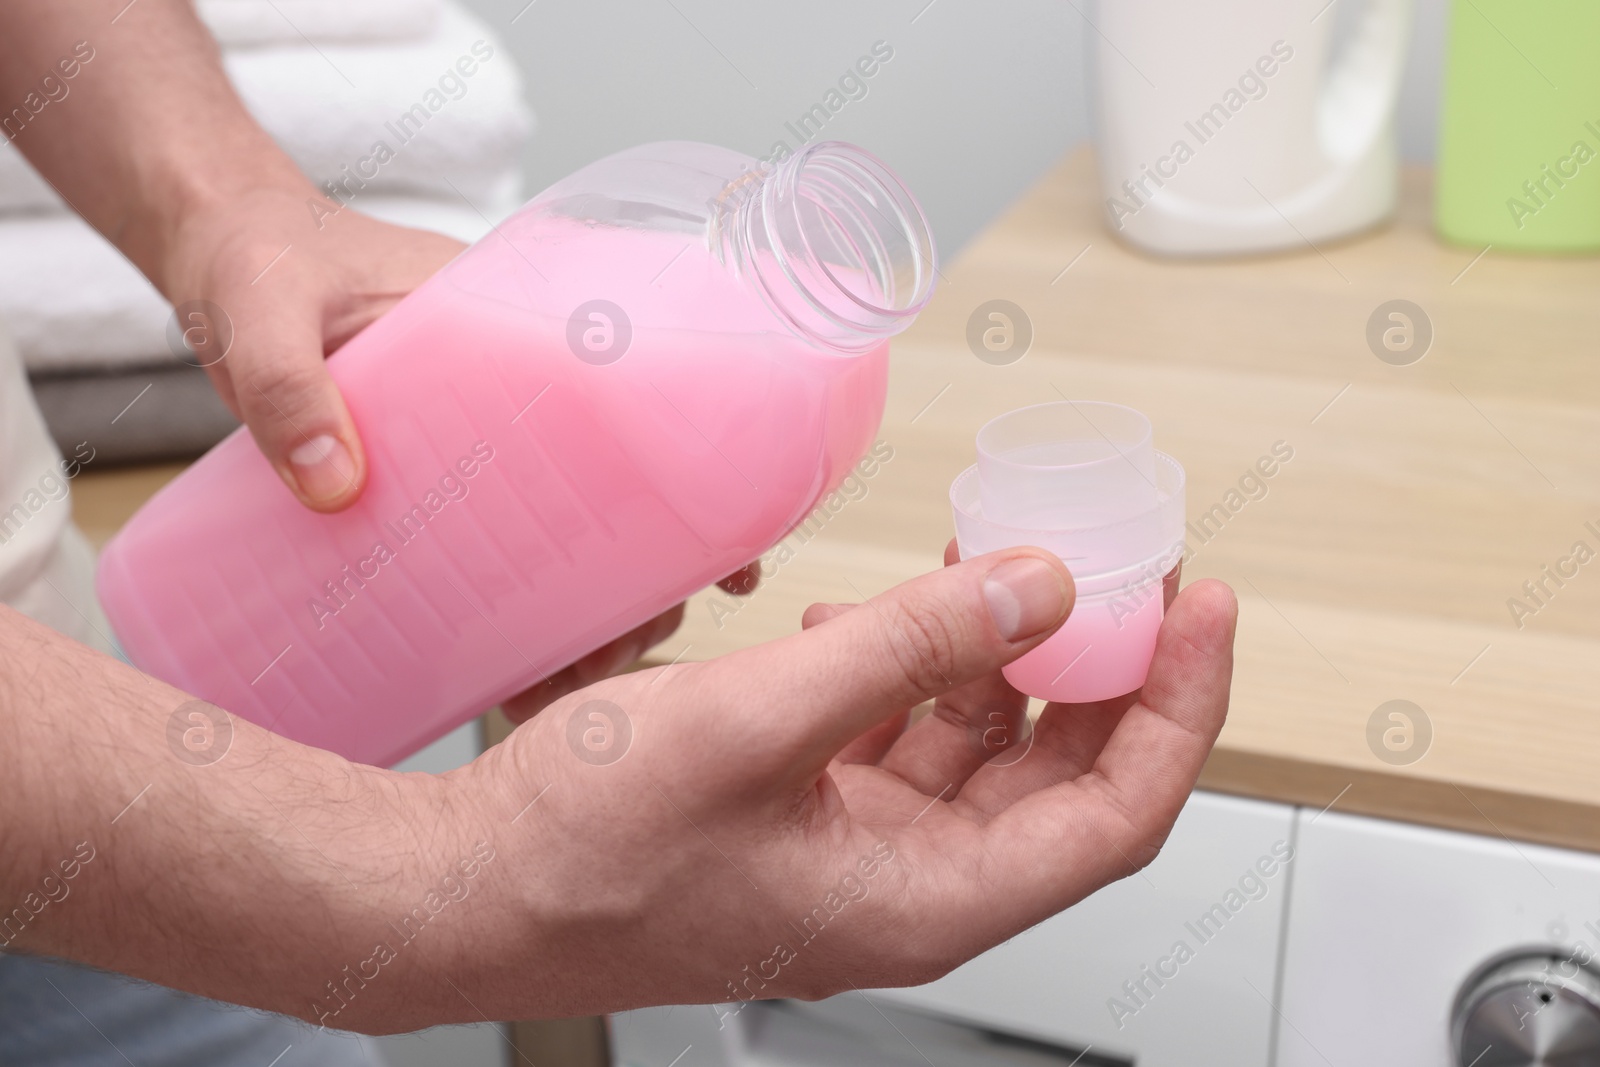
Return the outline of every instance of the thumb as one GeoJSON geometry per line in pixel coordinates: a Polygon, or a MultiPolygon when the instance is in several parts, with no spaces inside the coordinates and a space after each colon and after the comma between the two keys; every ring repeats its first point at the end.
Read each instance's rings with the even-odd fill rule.
{"type": "Polygon", "coordinates": [[[1074,605],[1074,585],[1061,560],[1038,548],[1016,548],[976,557],[903,584],[793,636],[707,662],[698,714],[718,720],[685,725],[692,730],[720,732],[736,721],[742,760],[765,773],[815,775],[850,741],[898,712],[988,675],[1037,646],[1060,626],[1074,605]]]}
{"type": "Polygon", "coordinates": [[[239,304],[233,350],[216,369],[225,374],[239,413],[265,456],[300,502],[317,511],[334,512],[348,506],[359,496],[366,477],[365,457],[354,422],[325,364],[321,325],[313,315],[296,310],[318,308],[316,300],[275,301],[270,308],[257,301],[239,304]]]}

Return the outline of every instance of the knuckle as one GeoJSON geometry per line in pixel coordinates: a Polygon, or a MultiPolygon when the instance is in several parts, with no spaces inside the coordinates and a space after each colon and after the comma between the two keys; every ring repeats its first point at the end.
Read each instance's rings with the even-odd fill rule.
{"type": "Polygon", "coordinates": [[[1169,836],[1170,824],[1146,828],[1135,840],[1131,857],[1141,871],[1148,866],[1159,856],[1169,836]]]}
{"type": "Polygon", "coordinates": [[[912,985],[923,985],[947,976],[966,960],[946,950],[931,951],[912,953],[902,960],[896,974],[897,984],[912,985]]]}
{"type": "Polygon", "coordinates": [[[832,973],[815,973],[796,977],[785,991],[785,995],[805,1002],[817,1002],[848,991],[851,984],[832,973]]]}
{"type": "Polygon", "coordinates": [[[309,410],[319,401],[322,391],[322,377],[318,368],[302,366],[286,361],[271,361],[254,366],[244,374],[238,390],[241,405],[254,415],[271,420],[293,419],[298,414],[309,410]]]}
{"type": "Polygon", "coordinates": [[[1103,839],[1121,843],[1118,847],[1125,864],[1131,864],[1134,869],[1126,871],[1129,876],[1142,870],[1157,858],[1165,844],[1182,807],[1181,803],[1171,804],[1154,801],[1149,797],[1133,797],[1094,771],[1079,780],[1083,787],[1094,790],[1104,805],[1104,823],[1096,831],[1103,839]]]}
{"type": "Polygon", "coordinates": [[[1142,837],[1130,841],[1123,847],[1122,854],[1116,858],[1121,861],[1122,870],[1116,875],[1117,880],[1132,877],[1145,869],[1158,857],[1164,840],[1142,837]]]}
{"type": "Polygon", "coordinates": [[[890,646],[898,667],[908,682],[919,692],[938,692],[949,688],[959,663],[961,639],[958,627],[936,604],[919,600],[897,602],[886,613],[892,632],[890,646]]]}
{"type": "Polygon", "coordinates": [[[887,984],[898,986],[922,985],[939,979],[949,974],[978,953],[983,946],[970,946],[971,951],[963,951],[963,938],[952,939],[948,934],[941,935],[931,930],[919,930],[901,939],[893,956],[885,962],[887,984]]]}

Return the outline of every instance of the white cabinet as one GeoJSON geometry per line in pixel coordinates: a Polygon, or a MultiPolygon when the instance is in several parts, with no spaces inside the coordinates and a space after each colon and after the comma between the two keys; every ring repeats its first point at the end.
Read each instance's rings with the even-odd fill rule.
{"type": "MultiPolygon", "coordinates": [[[[1600,959],[1600,856],[1372,819],[1199,793],[1189,801],[1161,855],[1142,875],[1133,875],[925,987],[871,992],[876,1007],[854,994],[813,1005],[747,1006],[729,1030],[719,1032],[714,1011],[703,1007],[631,1013],[617,1020],[622,1063],[664,1067],[682,1052],[679,1067],[814,1067],[846,1061],[857,1067],[1061,1065],[1088,1049],[1080,1065],[1136,1062],[1139,1067],[1452,1067],[1451,1013],[1465,981],[1487,961],[1519,950],[1600,959]]],[[[1494,1039],[1504,1046],[1538,1041],[1513,1025],[1528,1010],[1540,1024],[1537,987],[1529,985],[1527,1005],[1497,1008],[1513,1029],[1494,1039]]],[[[1600,1033],[1600,1005],[1589,1010],[1600,1033]]]]}
{"type": "Polygon", "coordinates": [[[928,986],[874,994],[893,1002],[1080,1049],[1092,1045],[1094,1054],[1136,1059],[1140,1067],[1264,1067],[1270,1061],[1277,947],[1284,911],[1298,861],[1284,862],[1293,847],[1293,808],[1197,792],[1183,811],[1161,855],[1142,873],[1126,878],[928,986]]]}
{"type": "Polygon", "coordinates": [[[1570,953],[1581,940],[1591,953],[1600,949],[1600,856],[1332,813],[1300,811],[1295,882],[1286,934],[1279,1067],[1452,1067],[1449,1030],[1451,1007],[1464,980],[1486,958],[1518,948],[1560,947],[1570,953]]]}
{"type": "Polygon", "coordinates": [[[1273,1035],[1272,997],[1284,908],[1299,860],[1284,862],[1292,847],[1293,808],[1197,792],[1185,808],[1159,858],[1141,874],[1135,874],[925,987],[872,992],[875,1008],[854,993],[815,1005],[748,1006],[721,1032],[714,1012],[706,1007],[655,1009],[618,1015],[615,1028],[619,1064],[651,1067],[707,1067],[819,1067],[847,1062],[854,1067],[919,1067],[929,1061],[944,1067],[1067,1064],[1092,1045],[1078,1066],[1136,1061],[1140,1067],[1267,1067],[1273,1035]]]}

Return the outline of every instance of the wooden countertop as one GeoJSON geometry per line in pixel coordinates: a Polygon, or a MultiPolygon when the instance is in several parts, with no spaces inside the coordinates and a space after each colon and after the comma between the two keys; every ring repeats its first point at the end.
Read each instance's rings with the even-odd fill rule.
{"type": "MultiPolygon", "coordinates": [[[[714,590],[694,598],[684,628],[657,656],[706,658],[793,631],[810,601],[858,599],[937,566],[952,529],[946,494],[951,479],[973,460],[973,435],[985,420],[1016,407],[1065,397],[1125,402],[1152,416],[1158,446],[1186,464],[1191,521],[1216,506],[1278,441],[1294,456],[1196,552],[1185,577],[1216,576],[1235,586],[1242,606],[1231,717],[1201,782],[1213,790],[1600,851],[1600,558],[1583,566],[1517,627],[1506,601],[1583,541],[1600,554],[1600,260],[1531,258],[1443,246],[1430,235],[1428,173],[1408,172],[1398,222],[1371,235],[1290,255],[1211,263],[1155,261],[1121,247],[1099,221],[1091,156],[1079,152],[1048,177],[946,268],[934,304],[898,343],[882,437],[894,457],[743,604],[714,590]],[[1365,342],[1366,322],[1378,304],[1401,297],[1422,306],[1436,331],[1430,352],[1410,367],[1380,362],[1365,342]],[[988,299],[1009,299],[1029,315],[1036,337],[1022,360],[1002,367],[977,360],[965,342],[968,316],[988,299]],[[1411,700],[1425,711],[1434,734],[1424,757],[1404,767],[1380,761],[1367,742],[1369,717],[1389,699],[1411,700]]],[[[174,468],[85,474],[77,482],[79,518],[100,541],[174,468]]]]}
{"type": "Polygon", "coordinates": [[[163,463],[140,466],[99,469],[87,466],[72,484],[73,520],[97,549],[101,547],[153,494],[185,469],[186,463],[163,463]]]}

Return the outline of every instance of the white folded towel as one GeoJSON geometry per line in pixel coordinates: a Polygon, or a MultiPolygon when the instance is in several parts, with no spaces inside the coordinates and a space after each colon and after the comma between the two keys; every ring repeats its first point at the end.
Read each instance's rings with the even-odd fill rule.
{"type": "MultiPolygon", "coordinates": [[[[386,193],[439,195],[480,205],[513,196],[520,187],[521,153],[534,119],[522,99],[522,81],[514,60],[488,27],[453,3],[442,3],[437,25],[426,40],[379,45],[275,46],[225,52],[225,67],[250,112],[316,183],[343,182],[340,200],[386,193]]],[[[0,142],[0,211],[63,210],[61,202],[10,142],[0,142]]]]}
{"type": "Polygon", "coordinates": [[[286,44],[400,40],[426,37],[435,25],[441,10],[441,0],[194,0],[197,13],[221,45],[228,47],[286,44]]]}
{"type": "MultiPolygon", "coordinates": [[[[87,370],[176,360],[165,340],[170,306],[141,274],[110,244],[75,215],[14,216],[0,220],[0,320],[5,322],[30,371],[87,370]]],[[[470,242],[489,231],[489,223],[476,211],[457,201],[374,196],[357,201],[352,208],[389,222],[436,231],[470,242]]],[[[518,204],[479,205],[496,221],[518,204]]]]}

